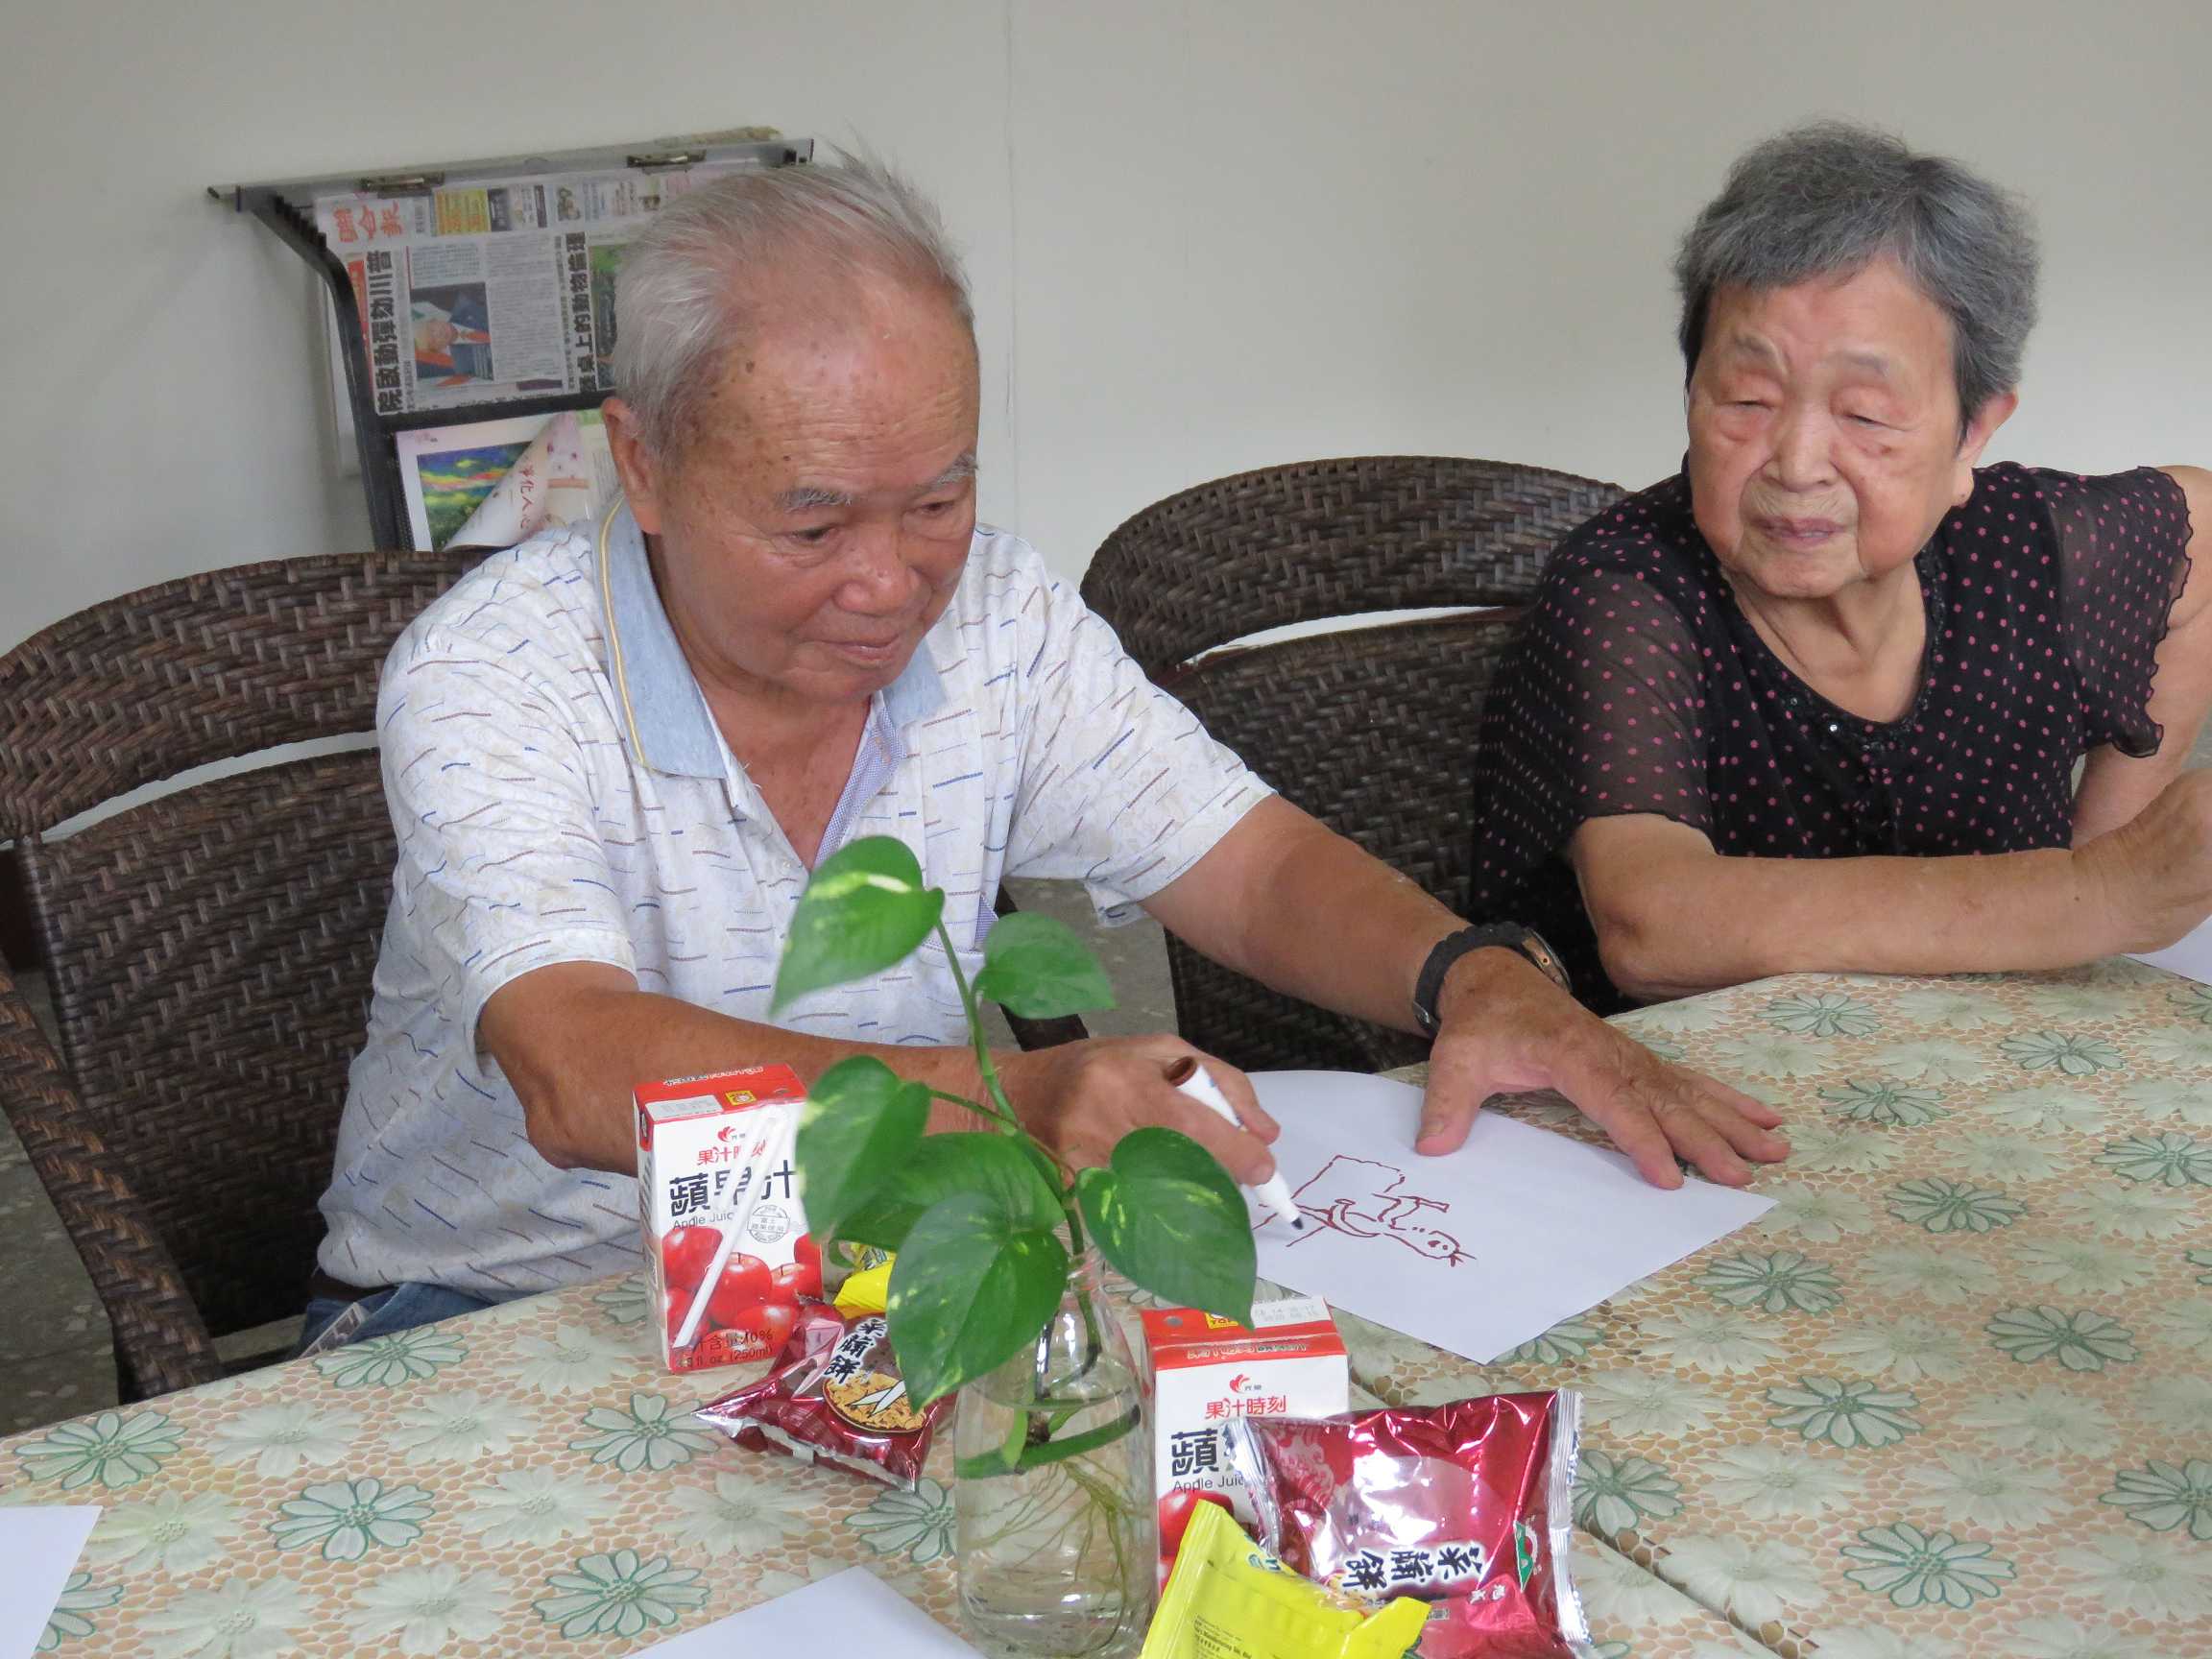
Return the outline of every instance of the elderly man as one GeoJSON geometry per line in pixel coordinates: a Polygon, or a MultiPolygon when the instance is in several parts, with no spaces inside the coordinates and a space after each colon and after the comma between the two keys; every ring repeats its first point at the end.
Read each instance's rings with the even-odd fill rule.
{"type": "MultiPolygon", "coordinates": [[[[949,965],[930,946],[898,973],[807,998],[765,1023],[774,968],[808,868],[856,835],[895,834],[916,852],[973,970],[1005,876],[1079,878],[1110,921],[1141,907],[1211,957],[1329,1008],[1435,1036],[1422,1151],[1453,1150],[1487,1094],[1553,1086],[1578,1101],[1658,1184],[1676,1183],[1678,1155],[1726,1182],[1785,1152],[1765,1106],[1658,1061],[1580,1010],[1539,965],[1541,945],[1510,925],[1472,930],[1417,888],[1276,796],[1138,671],[1111,634],[1018,538],[975,524],[978,364],[965,282],[930,206],[882,169],[853,163],[734,177],[666,208],[625,257],[611,432],[627,499],[595,533],[554,532],[492,559],[428,610],[396,647],[384,675],[379,733],[400,855],[370,1025],[344,1118],[310,1334],[357,1302],[341,1334],[365,1335],[637,1263],[630,1090],[637,1081],[767,1061],[811,1075],[860,1051],[950,1093],[976,1089],[949,965]]],[[[1229,1127],[1169,1088],[1165,1071],[1190,1046],[1167,1035],[1086,1042],[1000,1061],[1017,1111],[1072,1160],[1096,1162],[1132,1126],[1165,1122],[1199,1139],[1242,1181],[1265,1177],[1273,1127],[1232,1068],[1210,1062],[1250,1131],[1229,1127]]]]}

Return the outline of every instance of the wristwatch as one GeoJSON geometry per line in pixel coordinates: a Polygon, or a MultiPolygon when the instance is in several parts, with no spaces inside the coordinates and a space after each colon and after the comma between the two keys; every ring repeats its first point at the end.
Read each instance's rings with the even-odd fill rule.
{"type": "Polygon", "coordinates": [[[1413,1018],[1422,1035],[1433,1041],[1440,1028],[1437,1007],[1446,974],[1454,964],[1472,950],[1487,948],[1504,948],[1520,954],[1564,991],[1572,995],[1572,983],[1554,950],[1534,930],[1509,921],[1465,927],[1443,938],[1432,948],[1418,977],[1412,999],[1413,1018]]]}

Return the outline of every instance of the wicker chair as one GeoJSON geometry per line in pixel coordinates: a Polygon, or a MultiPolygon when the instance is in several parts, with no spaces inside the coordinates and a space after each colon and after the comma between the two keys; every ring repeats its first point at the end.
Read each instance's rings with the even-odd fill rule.
{"type": "MultiPolygon", "coordinates": [[[[484,553],[324,555],[238,567],[160,585],[78,613],[0,658],[0,837],[14,837],[52,988],[62,1050],[57,1056],[0,961],[0,1097],[89,1273],[112,1325],[123,1398],[143,1398],[224,1375],[211,1336],[290,1316],[303,1306],[349,1061],[360,1046],[396,853],[371,733],[379,668],[397,633],[484,553]],[[356,747],[202,781],[57,838],[58,825],[140,786],[288,743],[349,737],[356,747]]],[[[1024,1047],[1083,1037],[1081,1022],[1008,1020],[1024,1047]]]]}
{"type": "MultiPolygon", "coordinates": [[[[1461,458],[1368,457],[1316,461],[1246,472],[1189,489],[1138,513],[1104,541],[1081,585],[1084,598],[1115,626],[1134,659],[1287,798],[1410,877],[1455,911],[1467,913],[1473,763],[1480,708],[1552,547],[1568,531],[1622,496],[1618,487],[1548,469],[1461,458]],[[1363,627],[1224,651],[1231,641],[1278,627],[1385,611],[1438,607],[1490,607],[1482,613],[1363,627]]],[[[1421,1057],[1414,1039],[1298,1004],[1168,940],[1169,963],[1182,1036],[1243,1069],[1317,1067],[1377,1070],[1421,1057]]]]}
{"type": "Polygon", "coordinates": [[[0,1096],[87,1268],[112,1326],[122,1397],[137,1399],[222,1376],[210,1334],[249,1329],[298,1311],[304,1300],[349,1063],[360,1044],[395,853],[371,733],[379,666],[396,636],[479,554],[322,555],[249,565],[171,582],[80,612],[0,658],[0,835],[14,837],[52,988],[62,1054],[54,1054],[0,966],[0,1096]],[[55,838],[58,825],[141,786],[286,744],[348,736],[355,746],[200,781],[55,838]]]}

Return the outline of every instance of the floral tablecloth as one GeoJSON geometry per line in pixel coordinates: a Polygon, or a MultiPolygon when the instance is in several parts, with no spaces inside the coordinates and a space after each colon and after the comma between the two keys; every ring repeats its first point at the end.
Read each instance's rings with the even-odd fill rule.
{"type": "MultiPolygon", "coordinates": [[[[863,1565],[957,1629],[949,1439],[934,1449],[930,1477],[913,1494],[736,1448],[688,1416],[689,1407],[759,1373],[757,1365],[678,1379],[657,1369],[642,1283],[631,1278],[541,1297],[0,1442],[0,1504],[99,1503],[107,1508],[47,1629],[45,1652],[235,1659],[359,1653],[595,1655],[628,1653],[853,1565],[863,1565]]],[[[1626,1558],[1593,1540],[1578,1561],[1609,1659],[1696,1659],[1763,1651],[1626,1558]],[[1656,1611],[1669,1632],[1655,1643],[1633,1634],[1656,1611]]]]}
{"type": "MultiPolygon", "coordinates": [[[[1790,1111],[1795,1157],[1762,1184],[1782,1200],[1762,1221],[1483,1369],[1348,1317],[1356,1375],[1383,1399],[1428,1402],[1501,1386],[1573,1383],[1587,1395],[1587,1447],[1576,1506],[1591,1538],[1577,1564],[1603,1659],[1703,1659],[1770,1650],[1833,1659],[2172,1659],[2212,1653],[2212,991],[2120,963],[2080,975],[1974,982],[1796,976],[1640,1013],[1626,1023],[1651,1046],[1762,1092],[1790,1111]]],[[[56,1653],[262,1659],[289,1653],[615,1654],[640,1647],[856,1563],[954,1623],[950,1496],[942,1464],[914,1495],[734,1449],[686,1416],[702,1385],[657,1370],[641,1286],[613,1280],[0,1441],[0,1504],[102,1503],[107,1509],[46,1635],[56,1653]]],[[[1506,1108],[1574,1129],[1556,1106],[1506,1108]]]]}
{"type": "MultiPolygon", "coordinates": [[[[1620,1022],[1653,1047],[1753,1092],[1788,1113],[1792,1158],[1758,1184],[1779,1201],[1759,1222],[1481,1369],[1381,1331],[1355,1331],[1361,1381],[1393,1403],[1432,1403],[1507,1384],[1576,1386],[1586,1399],[1577,1520],[1780,1653],[1836,1659],[2166,1659],[2212,1655],[2212,989],[2120,960],[2072,974],[1924,980],[1799,975],[1640,1011],[1620,1022]]],[[[1512,1109],[1575,1133],[1587,1128],[1554,1103],[1512,1109]]]]}

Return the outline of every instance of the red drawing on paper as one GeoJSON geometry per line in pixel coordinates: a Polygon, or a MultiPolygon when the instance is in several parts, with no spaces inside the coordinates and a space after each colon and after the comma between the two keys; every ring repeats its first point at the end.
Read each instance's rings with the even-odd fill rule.
{"type": "Polygon", "coordinates": [[[1453,1266],[1473,1259],[1455,1236],[1428,1223],[1428,1213],[1448,1214],[1451,1205],[1443,1201],[1400,1190],[1407,1177],[1402,1168],[1379,1162],[1337,1155],[1292,1193],[1300,1213],[1319,1225],[1291,1242],[1304,1242],[1325,1229],[1359,1239],[1388,1238],[1426,1258],[1453,1266]]]}

